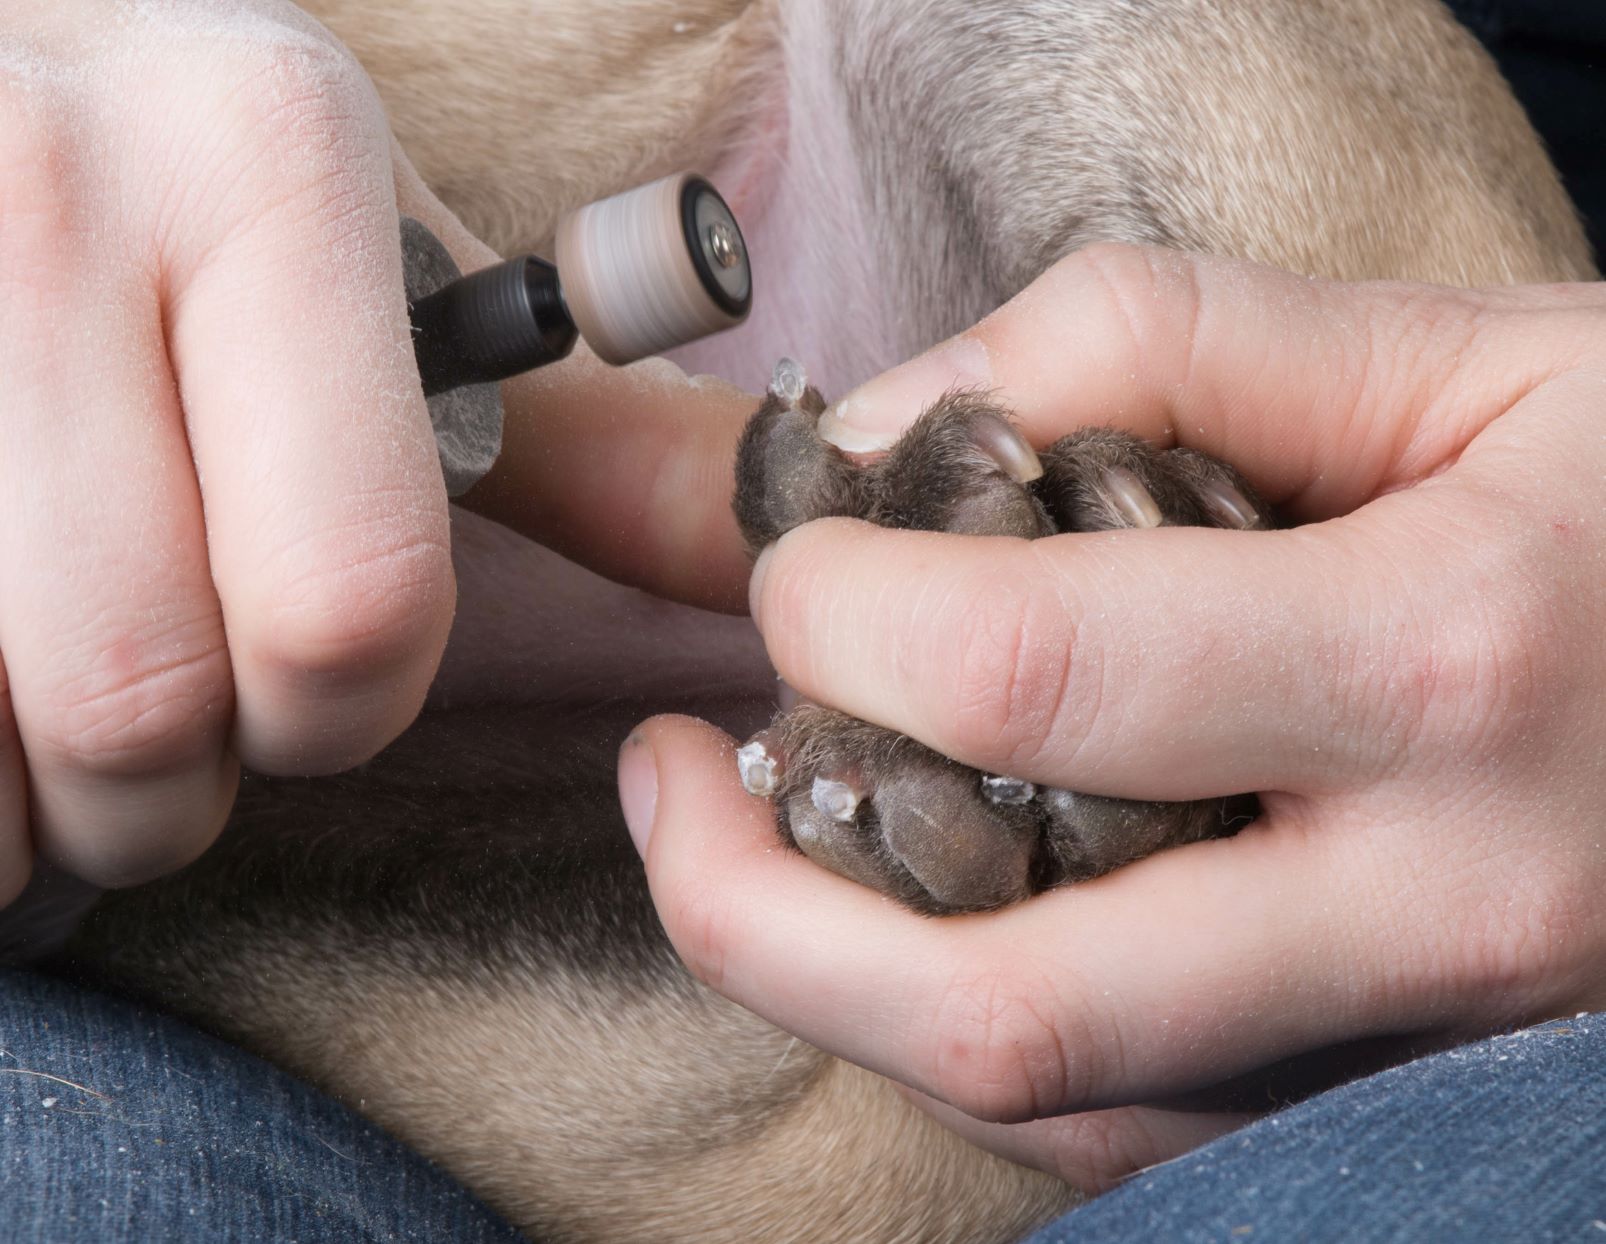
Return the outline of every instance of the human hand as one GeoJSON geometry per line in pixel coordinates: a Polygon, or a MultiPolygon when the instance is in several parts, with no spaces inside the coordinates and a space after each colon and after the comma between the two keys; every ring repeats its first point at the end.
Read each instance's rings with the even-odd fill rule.
{"type": "MultiPolygon", "coordinates": [[[[283,0],[111,6],[91,0],[23,0],[0,15],[0,360],[10,387],[0,438],[0,493],[8,505],[0,547],[0,906],[21,890],[35,850],[92,882],[127,885],[186,863],[213,839],[231,807],[241,761],[266,773],[316,773],[343,769],[377,751],[413,719],[439,659],[454,608],[445,496],[411,348],[398,243],[398,207],[436,229],[466,268],[492,259],[423,188],[398,152],[368,77],[324,29],[283,0]]],[[[586,472],[563,464],[597,457],[565,430],[539,447],[546,510],[530,518],[536,529],[579,526],[586,472]]],[[[633,525],[662,516],[624,513],[595,542],[605,570],[654,582],[661,572],[615,549],[660,553],[668,535],[637,541],[633,525]]],[[[591,404],[589,369],[577,362],[539,390],[549,429],[577,429],[591,404]]],[[[697,581],[663,585],[722,604],[738,599],[745,574],[723,494],[718,505],[729,553],[697,581]]],[[[613,462],[615,487],[636,490],[683,469],[678,447],[663,462],[613,462]]],[[[509,388],[510,430],[517,441],[531,388],[509,388]]],[[[690,388],[671,376],[661,407],[690,388]]],[[[655,406],[618,413],[650,423],[655,406]]]]}
{"type": "Polygon", "coordinates": [[[907,1084],[976,1141],[1093,1189],[1191,1146],[1237,1120],[1145,1106],[1337,1042],[1404,1033],[1451,1039],[1606,1004],[1606,666],[1596,650],[1606,615],[1606,295],[1593,285],[1487,292],[1311,282],[1242,264],[1104,247],[1067,260],[977,329],[858,392],[840,410],[861,428],[898,427],[952,383],[993,387],[1038,444],[1092,421],[1225,457],[1305,528],[1251,533],[1175,528],[1019,542],[877,529],[841,519],[803,526],[775,544],[753,579],[753,610],[780,675],[809,697],[902,732],[974,766],[1080,791],[1142,799],[1193,799],[1259,789],[1265,815],[1237,837],[1182,848],[1000,912],[933,921],[913,915],[777,846],[770,806],[742,793],[726,737],[682,718],[648,722],[621,754],[622,795],[667,931],[693,970],[717,989],[809,1041],[907,1084]]]}

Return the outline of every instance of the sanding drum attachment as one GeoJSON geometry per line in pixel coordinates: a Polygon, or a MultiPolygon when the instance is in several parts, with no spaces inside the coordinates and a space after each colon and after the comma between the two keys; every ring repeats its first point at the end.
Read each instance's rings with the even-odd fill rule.
{"type": "Polygon", "coordinates": [[[556,237],[556,266],[561,275],[564,302],[582,338],[605,362],[622,365],[734,326],[744,321],[752,303],[751,271],[745,244],[732,213],[714,187],[700,175],[681,173],[586,206],[561,220],[556,237]]]}

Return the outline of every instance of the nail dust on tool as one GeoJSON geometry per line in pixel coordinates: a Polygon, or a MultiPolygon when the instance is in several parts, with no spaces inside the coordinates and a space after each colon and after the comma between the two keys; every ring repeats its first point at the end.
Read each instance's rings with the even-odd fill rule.
{"type": "Polygon", "coordinates": [[[742,323],[752,302],[751,268],[744,239],[729,207],[707,179],[691,174],[678,174],[579,209],[562,220],[556,234],[555,265],[529,255],[457,279],[410,304],[416,357],[426,395],[434,396],[463,386],[498,381],[564,358],[580,337],[603,360],[620,366],[742,323]]]}

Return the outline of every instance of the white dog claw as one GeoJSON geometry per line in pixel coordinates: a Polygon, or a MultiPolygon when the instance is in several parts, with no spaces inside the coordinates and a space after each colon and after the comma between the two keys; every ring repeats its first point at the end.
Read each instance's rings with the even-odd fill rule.
{"type": "Polygon", "coordinates": [[[788,357],[783,357],[776,363],[768,391],[774,397],[784,402],[790,407],[796,407],[801,401],[808,386],[807,374],[801,364],[788,357]]]}
{"type": "Polygon", "coordinates": [[[1033,783],[1009,777],[990,775],[984,775],[981,782],[984,797],[992,804],[1006,806],[1023,806],[1031,802],[1037,795],[1037,788],[1033,783]]]}
{"type": "Polygon", "coordinates": [[[743,786],[750,794],[761,797],[773,797],[779,789],[785,773],[785,760],[774,731],[765,730],[737,750],[738,769],[743,786]]]}
{"type": "Polygon", "coordinates": [[[830,779],[822,776],[814,779],[811,792],[811,799],[815,808],[822,814],[837,822],[845,824],[853,822],[865,795],[858,782],[830,779]]]}

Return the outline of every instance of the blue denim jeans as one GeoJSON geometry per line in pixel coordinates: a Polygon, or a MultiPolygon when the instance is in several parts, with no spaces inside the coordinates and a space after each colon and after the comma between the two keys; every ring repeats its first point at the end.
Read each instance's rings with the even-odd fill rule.
{"type": "MultiPolygon", "coordinates": [[[[0,973],[0,1244],[145,1244],[397,1241],[517,1242],[520,1236],[435,1167],[328,1098],[244,1053],[159,1014],[29,972],[0,973]]],[[[1033,1237],[1032,1244],[1096,1241],[1312,1241],[1377,1242],[1599,1240],[1606,1244],[1606,1015],[1555,1023],[1430,1057],[1330,1091],[1130,1180],[1033,1237]]]]}
{"type": "Polygon", "coordinates": [[[1330,1241],[1354,1244],[1473,1242],[1606,1241],[1606,1013],[1543,1025],[1424,1058],[1328,1091],[1130,1180],[1032,1237],[1030,1244],[1086,1244],[1111,1241],[1221,1242],[1330,1241]]]}
{"type": "Polygon", "coordinates": [[[259,1060],[165,1016],[43,976],[0,969],[0,1244],[246,1244],[449,1241],[465,1244],[519,1244],[521,1237],[444,1173],[336,1102],[259,1060]]]}

